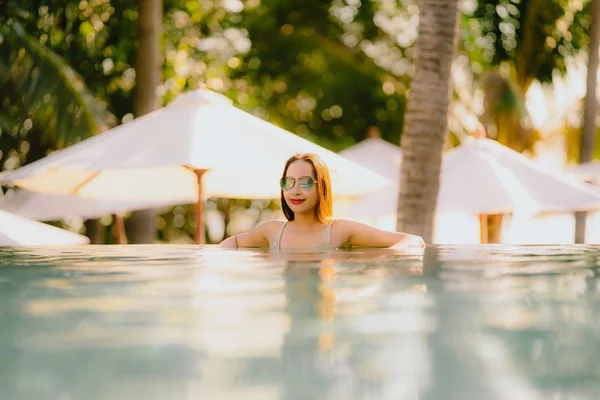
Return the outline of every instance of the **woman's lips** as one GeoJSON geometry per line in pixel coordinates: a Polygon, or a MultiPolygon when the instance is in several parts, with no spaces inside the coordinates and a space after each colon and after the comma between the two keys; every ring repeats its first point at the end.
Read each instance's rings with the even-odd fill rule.
{"type": "Polygon", "coordinates": [[[290,202],[295,205],[300,204],[306,200],[302,199],[290,199],[290,202]]]}

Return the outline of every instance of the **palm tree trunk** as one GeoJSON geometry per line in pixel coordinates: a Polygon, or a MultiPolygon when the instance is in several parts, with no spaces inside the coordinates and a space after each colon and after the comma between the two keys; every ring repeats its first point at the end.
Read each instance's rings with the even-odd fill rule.
{"type": "Polygon", "coordinates": [[[540,34],[537,24],[537,20],[545,2],[542,0],[527,0],[527,5],[526,9],[525,22],[517,53],[515,62],[517,75],[517,80],[522,93],[526,93],[535,77],[535,73],[531,70],[534,66],[537,55],[536,50],[536,35],[540,34]]]}
{"type": "MultiPolygon", "coordinates": [[[[596,124],[596,119],[598,106],[596,94],[599,62],[600,32],[600,0],[592,0],[591,5],[591,22],[590,41],[588,55],[587,77],[586,84],[586,94],[584,106],[584,114],[583,129],[581,137],[579,162],[584,163],[592,160],[594,144],[597,129],[596,124]]],[[[585,243],[585,237],[587,212],[579,212],[575,214],[576,219],[575,232],[575,243],[585,243]]]]}
{"type": "Polygon", "coordinates": [[[440,172],[443,148],[447,134],[448,110],[450,95],[450,75],[457,45],[458,31],[458,0],[421,0],[419,7],[420,11],[419,34],[416,45],[415,73],[411,84],[405,120],[404,131],[401,138],[403,157],[400,176],[400,187],[397,218],[397,230],[422,236],[426,243],[431,243],[433,238],[434,222],[439,188],[440,172]]]}
{"type": "MultiPolygon", "coordinates": [[[[156,109],[159,105],[156,90],[161,82],[161,66],[162,62],[161,45],[163,10],[162,0],[139,0],[138,5],[137,35],[138,45],[135,61],[136,79],[136,85],[134,95],[134,115],[139,117],[156,109]]],[[[129,231],[128,235],[132,243],[152,243],[156,235],[156,228],[155,224],[158,210],[150,209],[134,212],[128,222],[129,231]]]]}

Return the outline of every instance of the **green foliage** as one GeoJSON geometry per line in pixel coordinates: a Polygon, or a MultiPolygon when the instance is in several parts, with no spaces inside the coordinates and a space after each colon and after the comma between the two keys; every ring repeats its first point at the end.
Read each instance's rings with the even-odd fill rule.
{"type": "MultiPolygon", "coordinates": [[[[218,8],[211,2],[184,2],[170,1],[165,15],[166,60],[165,71],[167,101],[182,90],[203,85],[225,93],[244,109],[333,150],[339,150],[364,138],[368,127],[373,124],[381,128],[384,137],[398,144],[402,123],[408,67],[398,75],[398,64],[407,65],[399,46],[389,41],[386,34],[375,25],[373,17],[378,2],[366,1],[362,3],[324,2],[248,1],[229,8],[218,8]],[[379,63],[362,50],[361,45],[368,43],[381,45],[385,42],[399,51],[381,55],[387,64],[379,63]],[[335,16],[341,7],[353,16],[339,21],[335,16]]],[[[402,7],[392,9],[396,14],[407,13],[402,7]]]]}
{"type": "Polygon", "coordinates": [[[91,92],[87,88],[82,77],[71,67],[67,61],[41,43],[38,38],[28,33],[23,24],[32,19],[31,14],[14,6],[12,1],[3,6],[3,17],[0,17],[0,92],[2,92],[2,112],[0,118],[0,140],[3,149],[18,149],[17,152],[6,151],[0,161],[10,160],[4,167],[15,167],[22,163],[43,157],[47,150],[64,147],[106,129],[114,124],[114,118],[107,110],[105,104],[91,92]]]}
{"type": "Polygon", "coordinates": [[[475,9],[463,15],[461,34],[464,48],[475,65],[475,69],[481,72],[488,66],[497,66],[504,62],[509,62],[516,67],[517,82],[525,90],[534,78],[542,82],[550,82],[555,71],[564,73],[566,69],[565,58],[575,54],[586,47],[589,35],[590,13],[588,0],[575,1],[565,0],[478,0],[475,9]]]}
{"type": "Polygon", "coordinates": [[[474,7],[463,14],[461,35],[463,51],[469,56],[474,71],[479,78],[485,97],[485,107],[481,121],[486,125],[491,136],[502,143],[519,151],[530,150],[541,135],[532,127],[524,105],[525,94],[535,78],[543,83],[551,83],[557,73],[563,75],[566,71],[566,59],[575,55],[587,46],[590,20],[589,0],[478,0],[474,7]]]}
{"type": "Polygon", "coordinates": [[[294,132],[335,150],[339,150],[363,139],[369,126],[378,126],[386,139],[399,144],[405,100],[404,92],[407,76],[394,76],[389,69],[379,65],[362,51],[360,45],[370,39],[363,33],[355,33],[353,39],[345,41],[353,31],[366,33],[372,41],[383,34],[373,22],[374,3],[366,1],[355,7],[339,2],[310,2],[310,6],[305,2],[266,1],[258,9],[248,10],[245,15],[253,45],[249,56],[263,60],[260,67],[245,74],[253,85],[262,87],[263,102],[268,108],[270,117],[287,125],[294,132]],[[334,17],[341,13],[340,8],[354,17],[340,21],[334,17]],[[382,90],[387,81],[386,93],[382,90]]]}

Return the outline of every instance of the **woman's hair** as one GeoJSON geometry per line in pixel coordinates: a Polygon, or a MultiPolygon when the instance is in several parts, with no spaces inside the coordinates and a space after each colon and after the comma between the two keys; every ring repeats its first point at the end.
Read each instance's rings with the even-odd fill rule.
{"type": "MultiPolygon", "coordinates": [[[[287,160],[283,171],[282,178],[285,177],[289,166],[294,162],[299,160],[307,162],[311,164],[316,180],[316,186],[318,195],[318,199],[315,208],[315,215],[320,222],[325,223],[332,215],[332,198],[330,174],[327,166],[317,155],[308,153],[298,153],[287,160]]],[[[294,220],[294,213],[287,204],[285,200],[283,191],[281,191],[281,203],[284,215],[289,222],[294,220]]]]}

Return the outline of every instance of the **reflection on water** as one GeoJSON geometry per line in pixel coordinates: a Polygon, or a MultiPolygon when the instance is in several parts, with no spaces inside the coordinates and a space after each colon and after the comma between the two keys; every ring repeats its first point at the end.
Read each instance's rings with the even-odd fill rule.
{"type": "Polygon", "coordinates": [[[600,285],[599,248],[581,246],[529,247],[487,246],[431,247],[423,254],[401,254],[386,250],[276,255],[253,251],[226,251],[212,247],[174,246],[95,246],[72,248],[0,248],[0,392],[3,399],[343,399],[600,399],[600,285]]]}

